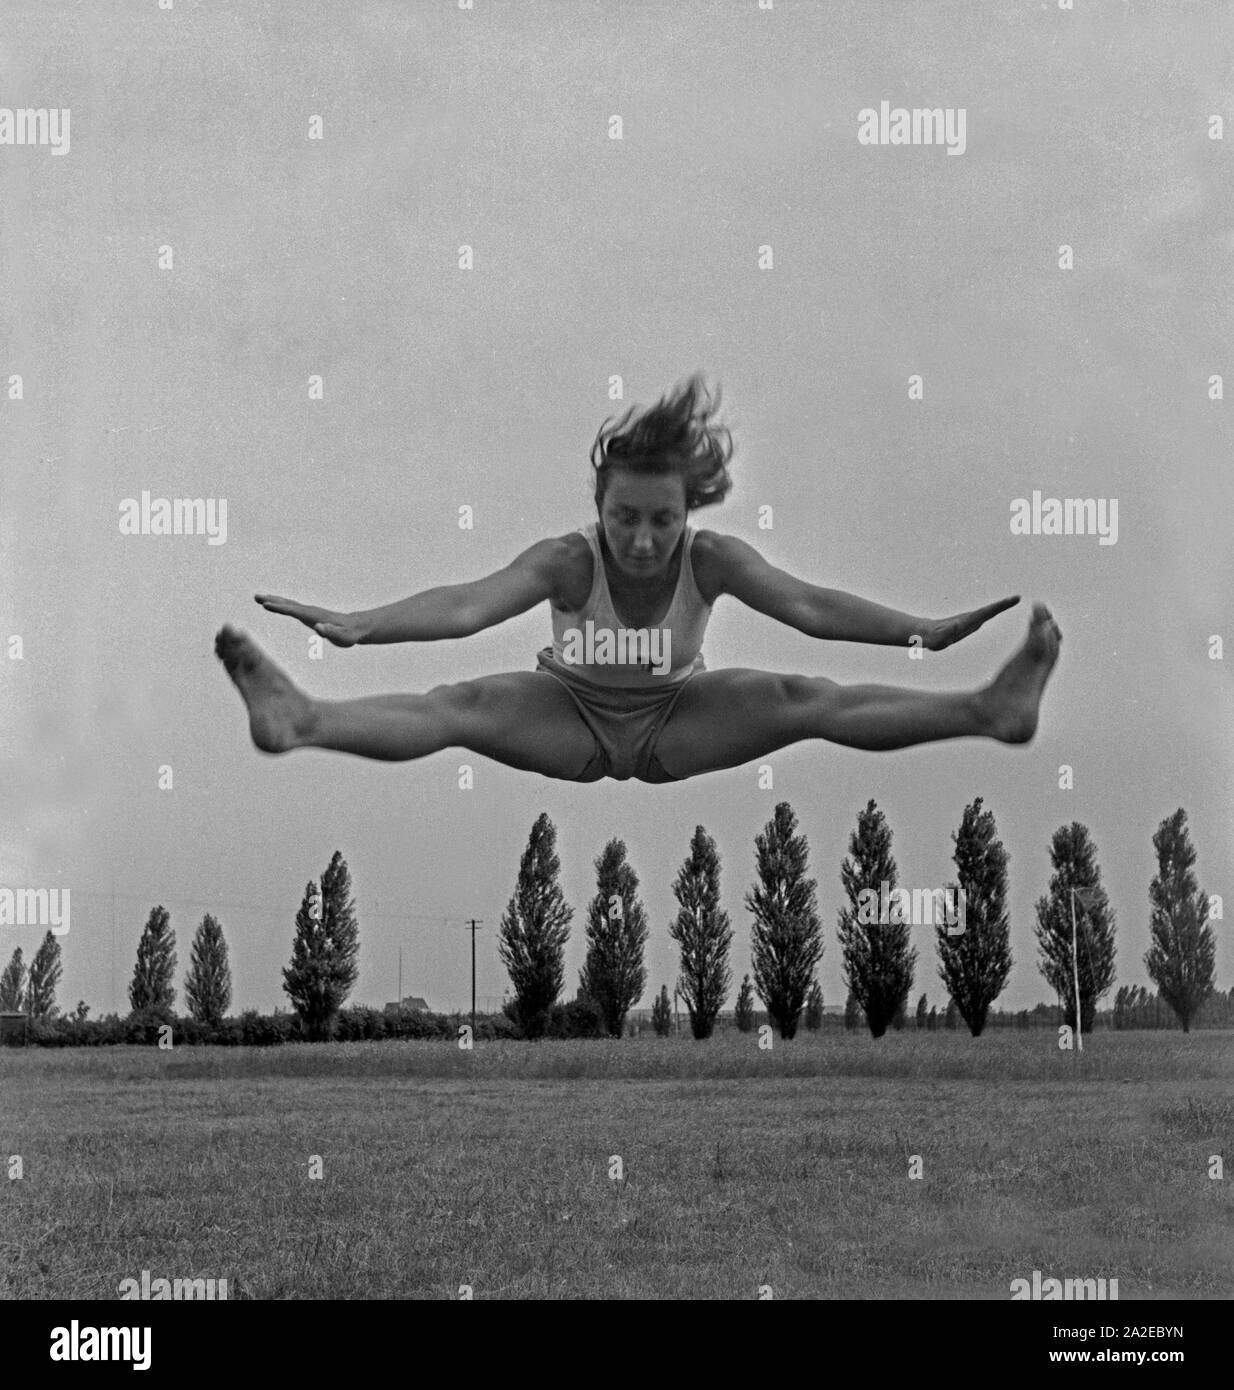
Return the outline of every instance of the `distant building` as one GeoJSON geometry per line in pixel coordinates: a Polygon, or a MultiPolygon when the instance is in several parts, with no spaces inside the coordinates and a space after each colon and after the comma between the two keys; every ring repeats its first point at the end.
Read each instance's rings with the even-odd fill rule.
{"type": "Polygon", "coordinates": [[[428,1004],[423,998],[416,996],[408,996],[403,999],[401,1005],[397,1002],[390,1002],[385,1004],[384,1009],[385,1013],[413,1012],[418,1013],[426,1013],[430,1012],[428,1004]]]}
{"type": "Polygon", "coordinates": [[[24,1041],[28,1035],[28,1017],[26,1013],[18,1011],[2,1011],[0,1015],[0,1038],[20,1037],[24,1041]]]}

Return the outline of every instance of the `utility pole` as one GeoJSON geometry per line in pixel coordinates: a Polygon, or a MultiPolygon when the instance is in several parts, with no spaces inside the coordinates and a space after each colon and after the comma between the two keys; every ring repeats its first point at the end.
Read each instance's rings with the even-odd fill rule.
{"type": "Polygon", "coordinates": [[[471,1031],[473,1042],[475,1037],[475,934],[477,923],[484,919],[470,919],[471,941],[471,1031]]]}
{"type": "Polygon", "coordinates": [[[402,1003],[403,999],[402,990],[402,969],[403,957],[402,948],[400,944],[398,962],[398,989],[397,996],[398,1004],[397,1013],[400,1017],[402,1013],[402,1003]]]}
{"type": "Polygon", "coordinates": [[[111,986],[110,992],[113,1012],[117,1010],[116,969],[116,905],[114,864],[111,875],[111,961],[110,980],[111,986]]]}

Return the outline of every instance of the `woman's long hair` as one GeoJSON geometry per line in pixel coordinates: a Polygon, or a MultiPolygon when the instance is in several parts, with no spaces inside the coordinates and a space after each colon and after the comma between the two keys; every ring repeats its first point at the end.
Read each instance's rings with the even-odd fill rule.
{"type": "Polygon", "coordinates": [[[642,410],[632,407],[615,423],[607,419],[598,431],[590,456],[595,478],[595,503],[601,508],[610,470],[617,468],[645,474],[679,473],[684,479],[686,511],[721,503],[733,486],[727,467],[733,451],[730,430],[712,420],[722,400],[719,386],[712,395],[701,373],[694,373],[651,407],[642,410]]]}

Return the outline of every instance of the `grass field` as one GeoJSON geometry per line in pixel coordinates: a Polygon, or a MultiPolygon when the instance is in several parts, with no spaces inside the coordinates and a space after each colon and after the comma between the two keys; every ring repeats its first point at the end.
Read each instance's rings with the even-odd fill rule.
{"type": "Polygon", "coordinates": [[[1231,1033],[1099,1033],[1081,1057],[1058,1051],[1051,1031],[969,1036],[965,1033],[806,1034],[761,1053],[753,1035],[592,1042],[480,1043],[471,1054],[439,1041],[250,1049],[4,1049],[0,1054],[0,1162],[20,1154],[25,1175],[6,1182],[0,1233],[0,1298],[112,1298],[123,1278],[228,1278],[230,1298],[457,1297],[464,1283],[479,1297],[754,1298],[768,1284],[776,1297],[1007,1298],[1014,1277],[1118,1277],[1120,1299],[1234,1296],[1234,1047],[1231,1033]],[[1225,1180],[1208,1177],[1211,1154],[1224,1155],[1225,1180]],[[910,1155],[921,1155],[924,1177],[909,1179],[910,1155]],[[610,1156],[622,1157],[624,1177],[610,1179],[610,1156]],[[320,1155],[325,1175],[309,1178],[310,1156],[320,1155]]]}

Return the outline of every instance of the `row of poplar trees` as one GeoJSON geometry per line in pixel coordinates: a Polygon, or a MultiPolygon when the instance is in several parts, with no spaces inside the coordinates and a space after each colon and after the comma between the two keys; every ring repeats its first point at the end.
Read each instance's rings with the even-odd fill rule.
{"type": "MultiPolygon", "coordinates": [[[[331,1035],[335,1018],[358,979],[359,930],[349,869],[340,851],[336,851],[318,882],[308,881],[296,917],[290,965],[283,969],[284,990],[309,1040],[324,1040],[331,1035]]],[[[195,934],[185,992],[190,1015],[200,1023],[216,1027],[227,1014],[231,1003],[231,975],[226,943],[217,919],[207,913],[195,934]]],[[[169,1016],[176,992],[173,985],[176,957],[169,915],[159,906],[151,912],[138,947],[137,961],[129,993],[132,1010],[169,1016]]]]}
{"type": "MultiPolygon", "coordinates": [[[[290,965],[283,969],[284,990],[309,1039],[322,1041],[330,1036],[334,1020],[358,979],[359,930],[349,869],[340,851],[336,851],[318,882],[308,881],[296,917],[290,965]]],[[[200,1023],[216,1027],[227,1014],[231,1004],[232,984],[227,948],[219,922],[207,913],[196,931],[184,990],[190,1015],[200,1023]]],[[[169,1016],[174,1002],[175,941],[167,911],[157,906],[152,912],[139,943],[137,961],[128,996],[133,1010],[169,1016]]]]}
{"type": "MultiPolygon", "coordinates": [[[[790,804],[782,801],[755,842],[757,882],[743,900],[753,917],[751,953],[755,989],[781,1037],[792,1038],[809,999],[821,1003],[815,972],[824,951],[816,881],[807,876],[808,846],[790,804]]],[[[954,935],[940,913],[934,920],[940,975],[953,1006],[976,1037],[1010,976],[1007,852],[997,836],[994,816],[977,797],[952,835],[957,879],[946,892],[965,891],[965,931],[954,935]]],[[[1098,1003],[1115,982],[1115,919],[1100,881],[1095,847],[1085,826],[1075,822],[1054,832],[1050,847],[1053,869],[1048,892],[1036,903],[1038,967],[1062,1006],[1067,1026],[1076,1027],[1072,924],[1074,902],[1081,1028],[1091,1033],[1098,1003]]],[[[899,887],[890,829],[873,799],[859,815],[840,874],[848,901],[837,918],[844,982],[874,1037],[881,1036],[908,1002],[919,955],[910,945],[910,924],[891,911],[888,921],[872,920],[861,894],[899,887]]],[[[516,890],[501,920],[500,954],[515,990],[510,1011],[526,1036],[542,1036],[564,984],[564,951],[573,914],[557,880],[556,830],[546,814],[539,815],[522,858],[516,890]]],[[[1159,869],[1149,888],[1151,945],[1143,963],[1185,1031],[1214,986],[1215,943],[1209,922],[1210,900],[1197,886],[1185,812],[1181,808],[1162,822],[1153,840],[1159,869]]],[[[597,890],[587,909],[587,950],[578,991],[599,1005],[609,1035],[621,1036],[627,1013],[643,994],[648,976],[642,960],[649,932],[624,842],[613,838],[596,861],[597,890]]],[[[714,840],[698,825],[672,889],[680,907],[667,930],[680,947],[681,971],[676,989],[685,1002],[694,1038],[708,1038],[730,989],[731,924],[720,904],[720,860],[714,840]]],[[[750,1011],[750,987],[747,976],[737,1002],[750,1011]]]]}
{"type": "MultiPolygon", "coordinates": [[[[807,876],[808,846],[789,803],[781,802],[755,843],[757,882],[743,900],[751,915],[754,986],[780,1036],[793,1038],[806,1001],[822,1012],[815,972],[824,951],[815,880],[807,876]]],[[[952,835],[957,878],[945,891],[966,893],[965,931],[952,936],[945,921],[935,922],[940,977],[955,1008],[976,1037],[1011,973],[1006,850],[997,838],[994,818],[979,798],[965,809],[959,831],[952,835]]],[[[1095,848],[1084,825],[1074,822],[1055,831],[1050,849],[1054,873],[1035,910],[1040,971],[1059,999],[1068,1026],[1076,1027],[1071,918],[1074,903],[1081,1027],[1091,1032],[1098,1002],[1115,982],[1115,922],[1100,881],[1095,848]]],[[[859,815],[840,874],[848,901],[837,918],[845,984],[874,1036],[881,1036],[906,1005],[918,961],[905,920],[872,921],[862,896],[899,888],[888,822],[872,799],[859,815]]],[[[501,920],[499,953],[514,986],[510,1012],[526,1037],[543,1036],[564,983],[564,951],[573,914],[559,885],[555,826],[543,812],[535,823],[521,861],[516,889],[501,920]]],[[[1151,946],[1143,961],[1149,975],[1185,1031],[1214,986],[1215,941],[1207,918],[1217,904],[1198,888],[1185,812],[1180,808],[1153,835],[1159,869],[1149,888],[1151,946]]],[[[284,988],[309,1038],[326,1039],[358,976],[359,931],[347,864],[337,851],[318,883],[308,882],[297,916],[291,963],[283,970],[284,988]]],[[[607,1032],[620,1037],[628,1012],[645,991],[648,923],[623,841],[612,839],[595,862],[598,888],[587,909],[587,950],[578,992],[598,1005],[607,1032]]],[[[709,1037],[732,984],[728,960],[733,935],[728,915],[720,906],[720,858],[713,838],[696,825],[688,856],[672,885],[679,907],[668,931],[681,950],[678,986],[696,1039],[709,1037]]],[[[129,995],[133,1011],[171,1019],[177,954],[169,913],[155,906],[140,939],[129,995]]],[[[190,1013],[200,1024],[218,1025],[231,1007],[231,976],[225,939],[218,921],[207,913],[195,934],[185,992],[190,1013]]],[[[0,977],[0,1007],[52,1017],[61,946],[50,931],[27,973],[19,949],[0,977]]],[[[738,996],[739,1012],[750,1013],[749,977],[738,996]]]]}
{"type": "MultiPolygon", "coordinates": [[[[336,851],[318,883],[308,882],[296,917],[291,962],[283,971],[284,989],[309,1039],[329,1038],[335,1018],[358,978],[359,932],[349,870],[341,853],[336,851]]],[[[169,912],[161,905],[152,908],[139,941],[128,995],[132,1011],[172,1022],[175,997],[176,945],[169,912]]],[[[218,1026],[231,1007],[232,983],[227,944],[217,918],[206,913],[193,937],[190,967],[185,978],[185,996],[190,1017],[205,1026],[218,1026]]],[[[27,973],[19,948],[0,978],[0,1009],[23,1011],[38,1019],[51,1019],[58,1013],[54,997],[61,972],[60,942],[49,932],[27,973]]],[[[74,1016],[84,1020],[89,1009],[80,1002],[74,1016]]]]}
{"type": "Polygon", "coordinates": [[[30,963],[26,966],[21,948],[16,948],[0,977],[0,1012],[23,1012],[35,1019],[49,1019],[56,1014],[55,992],[62,974],[61,946],[56,936],[49,929],[30,963]]]}

